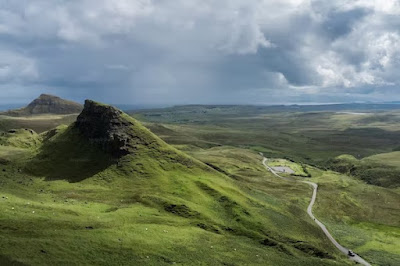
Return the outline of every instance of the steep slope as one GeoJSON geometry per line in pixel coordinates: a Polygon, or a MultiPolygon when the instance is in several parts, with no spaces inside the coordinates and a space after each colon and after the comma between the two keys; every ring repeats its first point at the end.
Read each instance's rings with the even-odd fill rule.
{"type": "Polygon", "coordinates": [[[45,94],[41,94],[38,98],[34,100],[27,106],[23,108],[15,110],[11,110],[1,114],[12,116],[26,116],[44,114],[71,114],[80,113],[84,107],[80,104],[75,102],[62,99],[56,96],[45,94]]]}
{"type": "Polygon", "coordinates": [[[238,187],[234,180],[168,145],[134,119],[113,107],[86,100],[84,109],[72,126],[62,126],[40,135],[41,144],[27,149],[31,156],[8,162],[0,174],[3,197],[0,201],[1,214],[0,239],[1,255],[9,259],[33,265],[166,265],[170,264],[239,265],[251,264],[272,265],[288,265],[295,260],[297,265],[325,265],[348,264],[347,260],[334,251],[312,222],[299,217],[275,206],[272,199],[266,194],[256,196],[238,187]]]}

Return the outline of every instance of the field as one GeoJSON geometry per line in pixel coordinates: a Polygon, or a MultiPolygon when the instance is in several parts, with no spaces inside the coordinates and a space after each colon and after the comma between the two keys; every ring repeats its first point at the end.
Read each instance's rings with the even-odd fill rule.
{"type": "MultiPolygon", "coordinates": [[[[348,176],[329,171],[325,171],[307,165],[307,170],[313,177],[305,179],[315,182],[319,185],[317,201],[313,211],[316,217],[324,223],[336,239],[344,246],[350,248],[374,265],[397,265],[400,261],[400,255],[398,251],[400,244],[400,197],[399,191],[369,185],[348,176]]],[[[234,178],[240,182],[242,187],[246,186],[253,190],[262,190],[271,197],[277,199],[290,199],[295,204],[286,210],[292,212],[297,208],[296,214],[300,216],[306,215],[307,199],[301,203],[297,200],[301,197],[309,198],[312,190],[305,184],[298,184],[294,182],[286,182],[274,177],[263,173],[260,157],[254,153],[231,147],[221,147],[205,150],[195,150],[190,154],[227,172],[234,178]],[[266,183],[263,187],[248,180],[258,180],[257,176],[266,183]],[[302,194],[290,195],[295,187],[302,190],[302,194]],[[282,184],[281,188],[271,185],[275,182],[282,184]]],[[[278,208],[285,209],[282,205],[278,208]]],[[[298,177],[299,181],[303,179],[298,177]]]]}
{"type": "MultiPolygon", "coordinates": [[[[77,133],[75,125],[63,126],[40,135],[24,129],[2,134],[0,150],[7,160],[1,161],[0,235],[1,261],[12,261],[29,265],[135,265],[139,264],[154,265],[182,264],[235,265],[253,264],[268,265],[288,265],[295,259],[298,265],[318,264],[323,265],[350,265],[349,261],[332,247],[318,228],[303,211],[308,202],[309,192],[306,186],[295,185],[289,189],[285,183],[272,177],[259,162],[261,158],[256,152],[247,150],[226,150],[226,171],[211,163],[205,164],[168,145],[127,116],[123,116],[119,119],[132,122],[132,133],[135,137],[134,152],[117,160],[91,144],[77,133]],[[273,195],[270,191],[285,191],[284,195],[273,195]]],[[[215,155],[216,163],[222,158],[215,155]]],[[[210,153],[206,158],[214,158],[210,153]]]]}
{"type": "Polygon", "coordinates": [[[286,265],[295,258],[299,265],[319,264],[326,265],[335,265],[334,258],[342,264],[346,264],[344,258],[333,250],[331,246],[303,212],[307,202],[308,189],[302,186],[290,188],[275,178],[263,178],[269,174],[257,165],[250,171],[245,163],[241,171],[250,173],[255,170],[251,183],[243,181],[233,185],[230,181],[216,180],[215,174],[193,178],[197,174],[176,171],[172,174],[179,179],[164,175],[160,178],[150,177],[137,180],[116,175],[111,169],[78,183],[70,183],[64,180],[52,181],[20,174],[14,166],[8,166],[2,177],[1,222],[1,241],[2,255],[30,265],[57,264],[72,265],[95,264],[99,265],[138,264],[160,265],[173,263],[184,264],[197,261],[209,264],[223,264],[238,265],[249,264],[286,265]],[[228,202],[216,205],[211,198],[220,194],[227,196],[228,202]],[[270,195],[270,191],[285,191],[285,197],[270,195]],[[234,200],[238,207],[230,206],[229,200],[234,200]],[[197,186],[211,192],[211,197],[197,186]],[[165,206],[182,206],[170,209],[165,206]],[[248,214],[240,214],[242,208],[248,214]],[[190,198],[187,193],[197,195],[190,198]],[[241,186],[240,193],[234,192],[241,186]]]}
{"type": "Polygon", "coordinates": [[[395,188],[400,186],[400,152],[391,152],[389,153],[382,153],[363,158],[364,159],[359,160],[350,155],[342,155],[335,158],[330,161],[330,167],[334,170],[346,174],[354,176],[370,184],[379,185],[379,186],[395,188]]]}
{"type": "Polygon", "coordinates": [[[400,255],[398,247],[400,246],[400,195],[398,191],[365,184],[363,182],[347,176],[338,174],[330,171],[322,171],[314,168],[310,168],[309,172],[313,175],[311,180],[319,184],[319,194],[316,205],[315,213],[327,226],[332,231],[334,236],[345,246],[350,247],[368,261],[377,265],[397,265],[400,261],[400,255]]]}
{"type": "Polygon", "coordinates": [[[387,153],[374,155],[369,157],[364,158],[363,161],[366,163],[380,164],[386,166],[393,167],[397,169],[400,169],[399,159],[400,157],[400,153],[398,150],[397,152],[387,153]]]}
{"type": "Polygon", "coordinates": [[[56,127],[62,124],[69,124],[75,121],[77,114],[69,115],[59,115],[48,114],[44,115],[29,116],[21,117],[17,117],[2,115],[0,115],[0,131],[7,131],[11,129],[28,128],[33,130],[38,133],[41,133],[56,127]]]}
{"type": "Polygon", "coordinates": [[[269,109],[234,106],[228,107],[192,107],[188,106],[166,109],[139,111],[132,114],[140,120],[148,122],[147,126],[170,143],[177,144],[190,144],[205,148],[221,145],[228,145],[247,148],[263,152],[270,157],[290,158],[294,160],[325,167],[329,159],[344,154],[350,154],[358,158],[366,157],[374,154],[395,151],[400,145],[400,113],[396,111],[382,111],[360,115],[350,113],[332,112],[323,111],[319,112],[273,112],[269,109]]]}
{"type": "Polygon", "coordinates": [[[374,265],[397,265],[400,261],[398,250],[400,235],[400,189],[373,186],[359,178],[327,170],[331,159],[342,154],[353,154],[356,161],[373,160],[378,164],[384,162],[396,167],[396,155],[375,155],[384,152],[390,152],[399,146],[395,111],[364,115],[330,112],[278,112],[266,113],[262,110],[242,110],[238,107],[230,107],[229,111],[212,108],[211,114],[202,112],[185,109],[184,114],[154,110],[134,114],[168,145],[139,125],[132,129],[139,142],[134,154],[116,160],[91,145],[77,134],[73,126],[57,126],[63,122],[68,125],[70,120],[44,119],[26,118],[24,124],[14,124],[4,129],[23,128],[0,136],[0,210],[0,262],[30,265],[167,265],[171,264],[242,265],[291,265],[295,261],[297,265],[353,265],[350,261],[333,246],[306,213],[312,190],[304,183],[283,181],[269,173],[261,163],[260,151],[273,160],[273,165],[288,166],[296,172],[291,178],[302,180],[306,178],[320,185],[314,213],[324,223],[341,244],[352,249],[374,265]],[[24,128],[37,128],[40,133],[52,124],[58,128],[39,135],[24,128]],[[347,136],[360,145],[345,142],[340,136],[347,136]],[[377,122],[375,116],[390,117],[385,122],[377,122]]]}
{"type": "MultiPolygon", "coordinates": [[[[399,189],[400,179],[400,157],[398,153],[400,142],[400,113],[396,110],[378,110],[374,112],[361,113],[354,111],[312,111],[301,112],[284,110],[277,112],[261,108],[239,107],[214,107],[188,106],[159,110],[142,111],[132,114],[140,119],[147,121],[146,125],[166,140],[185,150],[201,150],[201,152],[192,152],[192,156],[209,163],[216,149],[222,149],[226,146],[263,152],[268,157],[275,158],[273,165],[286,165],[295,161],[298,167],[307,164],[306,170],[313,180],[320,185],[318,198],[315,212],[318,218],[327,225],[332,234],[344,245],[353,249],[375,265],[397,265],[400,261],[398,249],[400,245],[399,189]],[[333,167],[332,162],[336,158],[353,158],[342,175],[328,170],[333,167]],[[367,185],[374,184],[382,187],[367,185]]],[[[225,171],[231,168],[222,155],[220,164],[215,160],[210,163],[225,171]]]]}
{"type": "MultiPolygon", "coordinates": [[[[169,143],[177,145],[190,145],[203,148],[217,147],[223,145],[249,149],[259,152],[263,152],[268,158],[281,158],[318,167],[322,169],[331,169],[333,159],[344,154],[348,154],[359,160],[366,157],[382,153],[389,153],[400,149],[400,113],[397,109],[391,110],[379,110],[367,113],[358,113],[347,110],[331,112],[331,111],[306,112],[282,110],[272,110],[266,107],[232,106],[185,106],[179,107],[134,112],[131,114],[145,122],[146,126],[169,143]]],[[[371,170],[365,180],[372,184],[393,187],[399,186],[398,171],[392,171],[393,178],[379,181],[380,171],[371,170]]]]}

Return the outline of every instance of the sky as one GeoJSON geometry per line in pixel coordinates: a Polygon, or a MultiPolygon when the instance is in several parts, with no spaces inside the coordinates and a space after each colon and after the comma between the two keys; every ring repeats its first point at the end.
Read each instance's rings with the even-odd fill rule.
{"type": "Polygon", "coordinates": [[[42,93],[48,93],[79,101],[88,98],[115,104],[265,104],[298,103],[375,102],[400,100],[400,0],[173,0],[17,0],[0,0],[0,104],[28,102],[42,93]]]}

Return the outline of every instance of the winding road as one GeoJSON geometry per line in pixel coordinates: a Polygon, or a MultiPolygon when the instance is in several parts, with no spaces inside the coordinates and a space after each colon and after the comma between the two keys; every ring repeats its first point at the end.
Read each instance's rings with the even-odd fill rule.
{"type": "MultiPolygon", "coordinates": [[[[307,213],[322,230],[324,233],[328,238],[335,246],[338,249],[343,253],[348,256],[349,259],[366,266],[371,266],[369,263],[356,254],[353,256],[349,256],[349,250],[338,243],[329,232],[324,224],[322,223],[317,219],[315,217],[312,212],[312,209],[315,202],[316,201],[318,185],[315,183],[308,181],[298,181],[304,183],[305,183],[309,185],[313,188],[313,192],[311,200],[309,205],[307,209],[307,213]]],[[[262,162],[266,169],[276,176],[284,180],[292,182],[296,182],[295,180],[285,177],[281,176],[270,167],[269,167],[267,163],[268,159],[264,157],[262,162]]]]}

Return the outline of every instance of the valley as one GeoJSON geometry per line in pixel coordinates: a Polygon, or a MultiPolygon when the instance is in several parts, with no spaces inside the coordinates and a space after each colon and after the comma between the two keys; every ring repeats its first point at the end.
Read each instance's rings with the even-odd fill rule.
{"type": "MultiPolygon", "coordinates": [[[[211,265],[289,265],[295,258],[297,265],[352,265],[351,261],[331,243],[321,229],[306,212],[312,193],[309,185],[288,180],[304,180],[318,184],[318,194],[312,211],[340,244],[353,250],[372,265],[395,265],[400,259],[397,249],[399,244],[400,192],[392,181],[389,188],[372,185],[355,176],[334,172],[324,167],[330,163],[303,157],[293,146],[293,153],[283,154],[288,147],[274,151],[270,145],[262,146],[269,141],[274,145],[287,135],[280,135],[272,142],[268,133],[263,141],[260,132],[248,128],[247,135],[240,135],[246,130],[238,122],[246,119],[236,118],[234,127],[230,118],[214,126],[215,121],[191,122],[167,122],[143,121],[151,132],[134,119],[112,107],[87,100],[84,109],[75,122],[52,120],[56,127],[40,134],[22,128],[7,129],[0,137],[1,189],[0,208],[4,210],[0,216],[0,241],[2,260],[18,264],[35,265],[51,264],[68,265],[94,264],[98,265],[135,264],[157,265],[202,263],[211,265]],[[261,151],[266,153],[275,167],[289,167],[295,174],[281,173],[284,179],[279,179],[262,164],[261,151]]],[[[43,122],[40,116],[25,118],[31,129],[43,122]]],[[[377,155],[370,157],[375,161],[383,159],[377,155]]],[[[46,116],[55,119],[54,113],[46,116]]],[[[330,159],[337,154],[333,150],[330,159]]],[[[393,158],[390,163],[396,165],[393,158]]]]}
{"type": "MultiPolygon", "coordinates": [[[[297,169],[305,169],[310,181],[318,183],[321,198],[317,199],[315,210],[316,216],[320,218],[340,244],[351,248],[372,264],[383,265],[396,264],[399,259],[397,249],[400,245],[398,227],[400,218],[398,181],[400,174],[396,169],[400,164],[400,160],[392,150],[396,150],[399,144],[398,139],[393,137],[391,144],[387,136],[399,134],[397,110],[377,110],[361,117],[346,113],[314,112],[287,112],[270,113],[269,109],[234,106],[226,107],[201,107],[197,106],[190,111],[190,107],[180,107],[167,109],[163,111],[157,110],[140,111],[133,115],[152,122],[144,123],[166,140],[189,152],[204,161],[209,162],[212,151],[225,146],[262,152],[269,158],[276,158],[274,165],[289,166],[294,170],[297,161],[297,169]],[[368,166],[356,171],[350,171],[351,166],[344,171],[335,167],[335,158],[344,153],[354,154],[361,162],[368,162],[368,166]],[[180,117],[192,115],[192,120],[180,119],[180,117]],[[235,111],[239,114],[245,113],[247,117],[235,115],[235,111]],[[336,173],[331,170],[340,170],[343,174],[336,173]],[[385,171],[380,170],[385,165],[385,171]]],[[[215,161],[217,168],[226,169],[226,165],[215,161]]],[[[292,177],[283,173],[284,177],[292,177]]]]}

